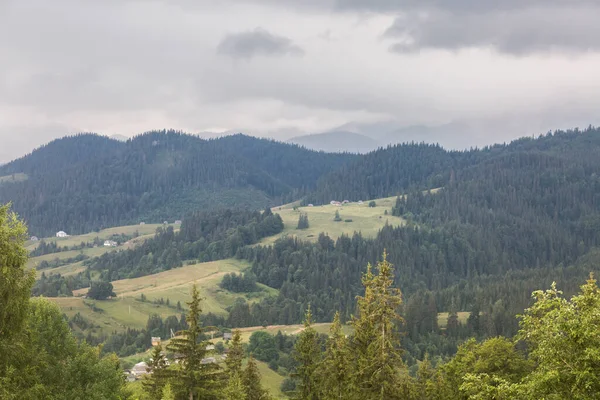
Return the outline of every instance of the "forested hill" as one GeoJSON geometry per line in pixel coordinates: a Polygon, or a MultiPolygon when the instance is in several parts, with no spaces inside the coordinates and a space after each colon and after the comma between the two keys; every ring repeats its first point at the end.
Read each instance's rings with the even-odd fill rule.
{"type": "Polygon", "coordinates": [[[56,140],[15,161],[0,167],[0,177],[9,177],[0,181],[0,203],[13,202],[13,207],[27,222],[31,233],[40,236],[50,235],[61,229],[71,234],[86,232],[100,228],[147,220],[156,221],[180,219],[187,213],[197,209],[219,209],[233,206],[258,210],[270,204],[296,199],[315,187],[317,179],[356,157],[348,154],[329,154],[311,151],[297,146],[240,135],[208,140],[172,131],[154,131],[136,137],[124,143],[98,135],[83,134],[56,140]]]}
{"type": "MultiPolygon", "coordinates": [[[[496,172],[502,176],[504,167],[527,169],[541,179],[551,173],[544,167],[549,166],[559,167],[559,173],[565,172],[564,179],[583,178],[580,174],[591,170],[599,166],[600,140],[600,129],[590,128],[583,131],[578,130],[560,131],[535,138],[523,138],[507,144],[501,144],[468,151],[447,151],[437,145],[414,143],[389,146],[366,155],[349,163],[321,179],[316,190],[305,199],[307,203],[327,203],[333,199],[363,200],[397,195],[418,189],[423,190],[443,187],[453,182],[475,181],[479,179],[487,179],[496,172]]],[[[497,183],[501,189],[511,182],[506,178],[497,183]]]]}

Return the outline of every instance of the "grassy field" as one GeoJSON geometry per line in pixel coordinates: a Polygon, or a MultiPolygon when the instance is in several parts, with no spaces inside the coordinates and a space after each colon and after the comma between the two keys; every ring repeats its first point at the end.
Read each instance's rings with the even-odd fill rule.
{"type": "MultiPolygon", "coordinates": [[[[450,313],[444,312],[438,314],[438,325],[440,328],[444,328],[447,326],[447,322],[449,314],[450,313]]],[[[470,312],[457,312],[459,322],[462,324],[466,324],[468,318],[470,314],[470,312]]]]}
{"type": "Polygon", "coordinates": [[[24,173],[15,173],[15,174],[3,176],[0,177],[0,186],[4,183],[9,183],[20,182],[24,181],[28,179],[28,175],[24,173]]]}
{"type": "MultiPolygon", "coordinates": [[[[227,315],[226,308],[233,304],[236,299],[241,297],[250,302],[257,301],[265,297],[277,294],[277,290],[258,284],[262,291],[251,294],[239,294],[220,289],[219,284],[224,274],[231,272],[240,272],[249,265],[238,260],[231,259],[186,266],[152,275],[138,278],[121,280],[112,282],[117,298],[111,300],[97,301],[80,297],[50,298],[61,307],[62,311],[70,317],[79,312],[84,317],[96,323],[106,332],[121,331],[127,328],[141,328],[145,327],[149,314],[159,314],[164,318],[182,313],[174,308],[179,300],[184,308],[185,302],[190,300],[190,293],[192,284],[196,283],[203,298],[201,305],[204,314],[210,312],[222,315],[227,315]],[[153,299],[169,299],[171,307],[152,303],[153,299]],[[104,311],[95,311],[85,303],[94,305],[104,311]],[[146,303],[139,301],[142,293],[147,297],[146,303]]],[[[74,296],[83,296],[89,290],[85,288],[74,292],[74,296]]],[[[60,271],[64,274],[66,266],[60,271]]]]}
{"type": "MultiPolygon", "coordinates": [[[[196,284],[203,298],[202,305],[203,312],[210,312],[223,315],[227,313],[226,308],[232,305],[238,297],[242,297],[251,302],[259,300],[267,296],[275,295],[277,290],[258,284],[262,291],[250,294],[233,293],[220,288],[219,283],[224,275],[231,272],[240,272],[249,266],[241,260],[228,259],[218,261],[196,264],[174,269],[156,274],[132,279],[126,279],[112,282],[115,292],[120,300],[133,299],[139,299],[142,292],[149,301],[162,298],[166,301],[167,297],[174,306],[179,300],[183,306],[190,298],[191,285],[196,284]]],[[[87,288],[73,292],[76,297],[87,293],[87,288]]]]}
{"type": "MultiPolygon", "coordinates": [[[[86,234],[70,236],[65,238],[50,237],[42,239],[47,243],[54,242],[61,246],[72,246],[81,244],[81,242],[87,243],[93,241],[96,237],[102,240],[108,239],[113,235],[118,235],[122,234],[127,235],[133,235],[136,233],[141,236],[150,235],[146,237],[152,237],[156,231],[157,228],[165,225],[159,224],[146,224],[144,225],[132,225],[109,228],[96,232],[91,232],[86,234]]],[[[36,248],[39,243],[30,241],[26,244],[29,251],[36,248]]],[[[179,228],[179,226],[171,224],[174,228],[179,228]]]]}
{"type": "Polygon", "coordinates": [[[55,253],[47,254],[41,256],[29,258],[27,263],[27,267],[32,268],[36,268],[42,261],[46,261],[50,262],[56,260],[56,259],[63,260],[76,257],[80,254],[83,254],[91,258],[102,255],[107,252],[113,251],[116,249],[114,248],[100,246],[95,248],[86,248],[79,250],[74,250],[55,253]]]}
{"type": "Polygon", "coordinates": [[[274,213],[278,213],[282,217],[284,224],[284,229],[281,234],[263,239],[262,244],[273,244],[279,237],[294,236],[304,240],[316,241],[320,232],[326,232],[331,238],[335,239],[343,234],[351,235],[359,231],[366,237],[374,237],[383,226],[387,223],[394,226],[401,225],[405,222],[402,218],[390,215],[396,200],[396,196],[387,198],[375,199],[377,207],[369,207],[366,200],[363,204],[351,203],[339,207],[331,205],[308,207],[299,207],[295,210],[296,202],[272,209],[274,213]],[[300,213],[308,214],[309,229],[300,230],[296,229],[300,213]],[[339,211],[342,221],[334,222],[335,211],[339,211]],[[351,218],[352,222],[344,222],[351,218]],[[384,215],[387,210],[388,215],[384,215]]]}

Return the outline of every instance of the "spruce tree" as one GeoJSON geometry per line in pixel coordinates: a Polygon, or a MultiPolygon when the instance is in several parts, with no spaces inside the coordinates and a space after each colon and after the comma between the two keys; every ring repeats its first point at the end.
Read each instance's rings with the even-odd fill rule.
{"type": "Polygon", "coordinates": [[[319,383],[320,389],[320,399],[325,400],[344,400],[352,398],[352,391],[350,379],[352,367],[351,364],[351,356],[348,341],[341,328],[339,312],[336,312],[333,323],[330,329],[330,336],[327,342],[327,346],[323,361],[318,365],[317,374],[321,379],[319,383]]]}
{"type": "Polygon", "coordinates": [[[201,399],[212,396],[216,396],[217,391],[222,385],[222,381],[217,364],[210,362],[203,363],[202,360],[208,356],[210,352],[205,348],[211,343],[202,339],[205,328],[202,327],[200,319],[201,310],[200,303],[200,297],[195,283],[192,287],[192,300],[187,303],[189,310],[186,320],[188,328],[180,332],[181,337],[173,338],[167,347],[169,351],[176,353],[176,357],[179,356],[181,361],[181,367],[174,381],[176,391],[183,393],[191,400],[197,399],[201,399]]]}
{"type": "Polygon", "coordinates": [[[228,377],[228,382],[223,392],[225,400],[247,400],[245,388],[241,377],[239,371],[228,377]]]}
{"type": "Polygon", "coordinates": [[[308,215],[306,214],[300,214],[299,217],[298,222],[297,229],[308,229],[309,227],[308,215]]]}
{"type": "Polygon", "coordinates": [[[234,332],[225,363],[227,367],[227,372],[230,379],[235,375],[241,374],[242,370],[242,363],[244,356],[244,351],[242,347],[241,340],[241,333],[239,330],[235,330],[234,332]]]}
{"type": "Polygon", "coordinates": [[[147,374],[142,384],[145,392],[151,400],[162,400],[163,389],[167,381],[168,376],[167,371],[167,359],[162,353],[162,346],[159,344],[153,348],[150,362],[147,368],[148,376],[147,374]]]}
{"type": "Polygon", "coordinates": [[[355,329],[353,348],[355,358],[354,383],[359,398],[367,400],[375,399],[382,400],[401,399],[411,390],[410,385],[401,379],[403,374],[406,379],[407,372],[404,367],[399,346],[398,325],[402,320],[398,312],[402,302],[401,290],[392,287],[394,279],[393,265],[387,261],[387,255],[384,250],[382,261],[377,264],[377,275],[373,274],[370,263],[362,280],[365,290],[365,296],[358,296],[358,317],[353,318],[352,323],[355,329]]]}
{"type": "Polygon", "coordinates": [[[317,376],[315,372],[321,356],[321,352],[318,341],[318,334],[312,327],[312,316],[310,304],[305,314],[304,327],[303,331],[298,336],[294,349],[293,356],[297,363],[296,373],[294,375],[298,381],[296,393],[296,398],[300,400],[309,400],[318,399],[318,387],[317,376]]]}
{"type": "Polygon", "coordinates": [[[250,356],[245,370],[242,377],[242,383],[244,388],[245,396],[245,400],[270,400],[271,398],[267,390],[264,389],[261,384],[261,375],[255,360],[252,356],[250,356]]]}

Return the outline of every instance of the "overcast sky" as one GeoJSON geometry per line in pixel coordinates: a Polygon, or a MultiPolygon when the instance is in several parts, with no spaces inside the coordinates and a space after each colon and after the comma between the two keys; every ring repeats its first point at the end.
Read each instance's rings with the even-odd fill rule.
{"type": "Polygon", "coordinates": [[[152,129],[171,128],[192,132],[241,130],[250,134],[286,139],[296,134],[322,132],[350,122],[365,123],[391,120],[400,125],[439,125],[457,121],[476,122],[480,133],[472,141],[479,145],[560,128],[600,124],[600,24],[596,21],[600,11],[598,0],[107,0],[0,0],[0,162],[10,160],[58,136],[83,131],[130,136],[152,129]]]}

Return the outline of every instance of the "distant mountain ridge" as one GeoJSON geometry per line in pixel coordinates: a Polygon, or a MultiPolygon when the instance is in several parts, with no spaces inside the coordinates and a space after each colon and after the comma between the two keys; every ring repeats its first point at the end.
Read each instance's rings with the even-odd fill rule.
{"type": "Polygon", "coordinates": [[[59,230],[74,234],[88,232],[95,229],[147,220],[157,222],[167,219],[181,219],[186,213],[200,209],[216,209],[230,207],[257,209],[285,201],[294,200],[315,187],[318,179],[356,157],[352,155],[320,153],[289,144],[239,135],[207,140],[173,131],[153,131],[124,142],[93,134],[83,134],[55,140],[25,156],[0,167],[0,177],[15,174],[27,174],[28,180],[4,183],[0,189],[0,203],[12,202],[14,208],[27,222],[31,232],[38,236],[50,235],[59,230]]]}
{"type": "Polygon", "coordinates": [[[357,133],[349,131],[330,131],[328,132],[299,136],[291,138],[287,142],[296,144],[314,150],[330,152],[367,153],[376,149],[381,146],[380,142],[370,137],[357,133]]]}

